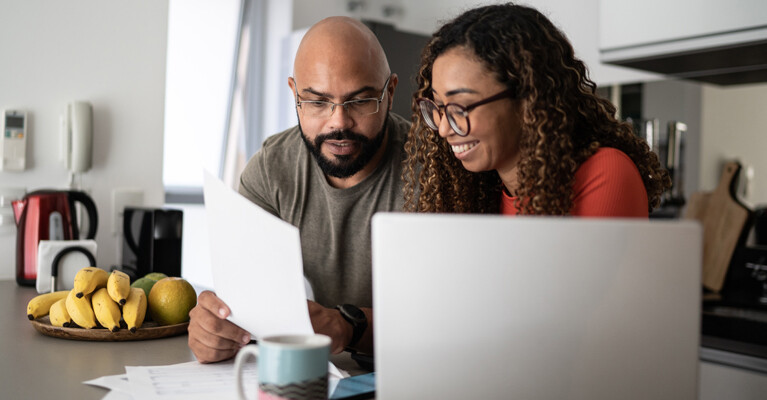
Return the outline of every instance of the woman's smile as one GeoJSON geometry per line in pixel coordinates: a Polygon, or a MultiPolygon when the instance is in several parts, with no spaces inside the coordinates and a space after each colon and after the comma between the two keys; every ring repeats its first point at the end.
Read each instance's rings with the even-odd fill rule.
{"type": "Polygon", "coordinates": [[[478,141],[471,141],[473,142],[468,142],[457,144],[451,144],[451,148],[457,158],[461,159],[472,149],[480,142],[478,141]]]}

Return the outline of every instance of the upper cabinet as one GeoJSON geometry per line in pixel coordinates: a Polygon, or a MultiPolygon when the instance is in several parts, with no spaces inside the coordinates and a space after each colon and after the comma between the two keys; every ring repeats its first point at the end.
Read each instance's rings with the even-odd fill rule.
{"type": "Polygon", "coordinates": [[[718,84],[735,84],[761,82],[767,81],[767,0],[736,0],[727,2],[715,0],[647,0],[640,2],[629,0],[601,0],[599,8],[599,24],[600,58],[603,63],[625,66],[683,78],[693,79],[718,84]]]}

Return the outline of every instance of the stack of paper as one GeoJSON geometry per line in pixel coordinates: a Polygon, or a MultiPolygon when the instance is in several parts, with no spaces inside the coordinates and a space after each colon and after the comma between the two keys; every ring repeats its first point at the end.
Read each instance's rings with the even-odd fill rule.
{"type": "MultiPolygon", "coordinates": [[[[175,365],[140,367],[126,366],[127,374],[108,376],[84,382],[86,384],[103,387],[112,390],[104,399],[114,400],[143,399],[162,399],[166,400],[181,399],[237,399],[237,393],[233,361],[214,364],[203,364],[194,361],[175,365]]],[[[257,383],[257,371],[254,363],[248,363],[243,369],[243,381],[246,394],[251,394],[250,398],[255,398],[255,390],[257,383]]]]}
{"type": "MultiPolygon", "coordinates": [[[[212,364],[201,364],[196,361],[166,366],[126,366],[126,374],[107,376],[84,382],[83,383],[111,390],[103,399],[108,400],[129,400],[138,399],[155,400],[238,399],[234,363],[231,359],[227,362],[212,364]]],[[[257,376],[256,364],[251,362],[243,366],[243,386],[248,398],[256,398],[257,376]]],[[[350,376],[347,372],[336,368],[333,364],[329,362],[329,377],[328,388],[331,395],[341,378],[350,376]]]]}

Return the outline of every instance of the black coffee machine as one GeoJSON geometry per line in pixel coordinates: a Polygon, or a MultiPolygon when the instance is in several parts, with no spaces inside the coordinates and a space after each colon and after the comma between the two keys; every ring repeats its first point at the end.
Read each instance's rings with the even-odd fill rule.
{"type": "Polygon", "coordinates": [[[122,270],[134,280],[152,272],[160,272],[170,276],[181,276],[183,212],[181,210],[162,208],[146,208],[126,207],[124,211],[123,232],[123,239],[122,270]]]}
{"type": "Polygon", "coordinates": [[[728,269],[724,285],[721,291],[722,298],[727,304],[743,307],[753,307],[767,310],[767,208],[759,208],[754,213],[744,230],[742,238],[734,253],[728,269]],[[754,238],[749,245],[745,243],[748,237],[754,238]]]}

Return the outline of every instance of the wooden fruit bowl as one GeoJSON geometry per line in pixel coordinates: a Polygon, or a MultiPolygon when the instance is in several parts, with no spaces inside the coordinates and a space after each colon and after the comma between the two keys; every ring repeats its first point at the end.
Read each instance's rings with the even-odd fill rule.
{"type": "Polygon", "coordinates": [[[51,325],[48,315],[40,318],[30,321],[35,329],[44,335],[53,337],[73,340],[90,341],[131,341],[155,339],[186,334],[189,322],[172,325],[162,326],[153,321],[147,321],[132,334],[128,329],[121,329],[117,332],[112,332],[104,328],[85,329],[77,327],[59,327],[51,325]]]}

